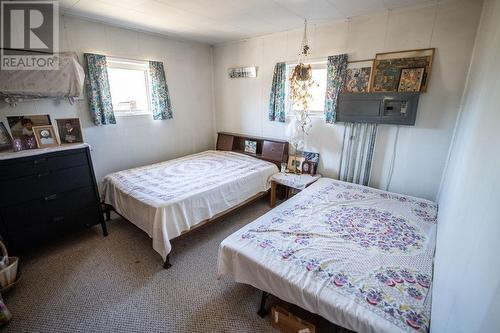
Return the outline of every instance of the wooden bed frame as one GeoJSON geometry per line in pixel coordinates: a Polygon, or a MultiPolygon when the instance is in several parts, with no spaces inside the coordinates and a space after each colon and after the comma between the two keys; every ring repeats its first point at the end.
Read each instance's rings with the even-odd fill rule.
{"type": "MultiPolygon", "coordinates": [[[[273,163],[277,165],[279,170],[282,162],[286,163],[288,159],[288,142],[281,140],[236,134],[224,132],[218,132],[216,150],[227,151],[232,151],[244,154],[273,163]],[[245,140],[257,141],[257,149],[256,154],[244,152],[245,140]]],[[[239,204],[208,219],[201,222],[191,229],[172,239],[178,239],[192,232],[208,225],[214,222],[227,217],[239,209],[252,203],[269,193],[269,191],[264,191],[257,194],[239,204]]],[[[110,220],[112,211],[125,219],[113,206],[103,202],[104,210],[106,217],[106,221],[110,220]]],[[[166,269],[171,268],[170,257],[170,252],[162,266],[166,269]]]]}

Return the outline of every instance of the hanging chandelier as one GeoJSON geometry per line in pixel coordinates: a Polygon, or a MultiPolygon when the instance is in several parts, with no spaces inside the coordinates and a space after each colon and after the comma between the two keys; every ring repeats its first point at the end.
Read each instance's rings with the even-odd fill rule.
{"type": "Polygon", "coordinates": [[[297,64],[292,71],[289,81],[290,81],[290,97],[292,102],[295,107],[299,107],[296,113],[297,123],[297,129],[306,135],[309,129],[311,121],[309,117],[308,107],[312,97],[311,92],[311,88],[318,85],[312,78],[312,68],[310,64],[306,64],[310,55],[310,48],[307,36],[307,19],[304,22],[304,29],[303,38],[300,47],[298,60],[297,64]]]}
{"type": "MultiPolygon", "coordinates": [[[[310,55],[310,48],[307,36],[307,20],[305,20],[303,37],[299,51],[297,64],[292,71],[289,79],[291,104],[295,110],[295,115],[296,119],[295,124],[295,132],[289,141],[294,149],[294,154],[295,158],[302,156],[302,152],[305,145],[305,137],[311,127],[311,121],[309,115],[309,104],[312,98],[311,88],[317,85],[312,78],[312,65],[307,63],[310,55]]],[[[296,166],[290,171],[296,173],[301,173],[301,170],[296,166]]]]}

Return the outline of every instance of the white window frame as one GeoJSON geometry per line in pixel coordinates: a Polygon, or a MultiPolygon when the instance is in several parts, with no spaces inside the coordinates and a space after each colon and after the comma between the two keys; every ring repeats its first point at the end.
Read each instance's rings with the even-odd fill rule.
{"type": "Polygon", "coordinates": [[[145,81],[147,100],[147,110],[141,110],[143,109],[137,110],[113,109],[115,116],[131,116],[152,115],[151,100],[151,93],[150,88],[151,82],[150,77],[149,62],[147,61],[135,60],[123,58],[115,57],[107,57],[106,60],[107,64],[107,68],[125,69],[132,70],[145,71],[145,81]]]}
{"type": "MultiPolygon", "coordinates": [[[[292,102],[290,96],[290,77],[293,69],[298,63],[286,63],[286,78],[285,89],[286,93],[285,100],[285,115],[291,117],[296,115],[296,110],[292,110],[292,102]]],[[[308,62],[312,68],[322,68],[327,69],[327,59],[323,60],[319,60],[310,62],[308,62]]],[[[309,110],[309,115],[313,117],[322,117],[324,114],[324,109],[322,110],[309,110]]],[[[327,75],[327,73],[324,74],[327,75]]],[[[325,93],[326,95],[326,90],[325,93]]]]}

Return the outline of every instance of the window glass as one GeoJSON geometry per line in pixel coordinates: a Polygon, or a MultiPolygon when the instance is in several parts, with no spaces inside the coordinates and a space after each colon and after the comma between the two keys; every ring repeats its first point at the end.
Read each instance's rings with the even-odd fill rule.
{"type": "MultiPolygon", "coordinates": [[[[326,91],[327,72],[326,71],[326,63],[317,63],[312,65],[312,77],[316,85],[314,85],[310,88],[310,92],[312,97],[309,103],[309,111],[313,113],[316,112],[324,112],[325,97],[326,91]]],[[[295,103],[292,104],[289,99],[289,111],[296,111],[300,110],[300,106],[295,103]]],[[[289,78],[291,73],[296,65],[294,64],[288,66],[287,77],[289,78]]],[[[290,89],[288,79],[287,82],[287,96],[290,97],[290,89]]]]}
{"type": "Polygon", "coordinates": [[[146,62],[132,62],[108,60],[107,70],[113,107],[115,114],[120,115],[128,115],[150,113],[149,100],[149,75],[146,62]]]}

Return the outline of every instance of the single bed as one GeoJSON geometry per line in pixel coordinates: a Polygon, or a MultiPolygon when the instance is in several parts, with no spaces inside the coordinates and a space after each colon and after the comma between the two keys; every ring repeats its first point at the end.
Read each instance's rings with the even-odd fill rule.
{"type": "Polygon", "coordinates": [[[357,332],[427,332],[429,327],[431,299],[431,287],[436,229],[437,205],[430,201],[383,191],[326,178],[322,178],[302,192],[225,239],[220,245],[218,271],[220,275],[230,275],[238,282],[248,284],[323,317],[333,323],[357,332]]]}
{"type": "Polygon", "coordinates": [[[102,194],[107,213],[112,209],[148,234],[153,239],[153,249],[159,253],[165,262],[164,268],[170,267],[168,256],[172,249],[170,240],[219,217],[267,193],[270,187],[270,177],[278,171],[277,164],[286,159],[288,144],[277,140],[258,138],[257,152],[253,156],[237,152],[248,137],[234,135],[229,142],[230,133],[219,133],[217,149],[203,152],[164,162],[117,172],[106,176],[103,181],[102,194]],[[272,145],[274,153],[276,144],[281,144],[281,154],[269,155],[262,147],[272,145]]]}

